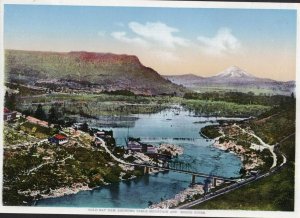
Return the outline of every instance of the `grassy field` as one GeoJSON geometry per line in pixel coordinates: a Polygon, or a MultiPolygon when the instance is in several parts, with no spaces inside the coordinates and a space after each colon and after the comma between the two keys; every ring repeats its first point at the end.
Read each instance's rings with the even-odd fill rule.
{"type": "Polygon", "coordinates": [[[270,109],[270,108],[271,107],[262,105],[246,104],[241,104],[223,101],[199,100],[184,100],[182,103],[183,106],[190,110],[195,111],[196,115],[207,116],[217,116],[238,117],[243,117],[256,116],[270,109]]]}
{"type": "Polygon", "coordinates": [[[288,103],[278,107],[274,108],[265,114],[263,114],[257,119],[250,123],[251,129],[255,131],[259,137],[261,137],[265,142],[270,144],[274,144],[278,142],[285,137],[295,132],[295,126],[296,118],[295,120],[296,109],[294,103],[288,103]]]}
{"type": "Polygon", "coordinates": [[[252,210],[275,211],[294,211],[293,203],[294,205],[294,177],[290,176],[294,173],[294,166],[290,164],[279,172],[271,176],[255,182],[245,186],[239,189],[218,197],[209,201],[203,203],[192,208],[193,209],[223,209],[246,210],[252,210]]]}
{"type": "Polygon", "coordinates": [[[193,88],[193,90],[200,93],[209,92],[217,92],[215,91],[223,92],[231,92],[236,91],[246,93],[251,92],[257,95],[263,94],[264,95],[284,94],[287,95],[289,94],[289,90],[274,90],[276,91],[266,88],[248,87],[241,87],[241,88],[226,86],[222,86],[218,85],[220,86],[201,87],[197,87],[193,88]]]}
{"type": "Polygon", "coordinates": [[[76,114],[88,117],[94,117],[102,115],[121,115],[155,113],[174,105],[180,105],[200,116],[216,116],[239,117],[257,116],[271,108],[270,106],[249,104],[243,104],[221,101],[211,101],[187,99],[178,97],[162,96],[151,97],[141,96],[131,96],[102,94],[81,94],[83,95],[71,94],[58,93],[54,94],[51,94],[33,97],[30,98],[23,96],[17,104],[17,108],[21,111],[29,111],[34,112],[38,104],[42,104],[45,111],[49,111],[50,107],[55,104],[57,108],[65,114],[76,114]]]}

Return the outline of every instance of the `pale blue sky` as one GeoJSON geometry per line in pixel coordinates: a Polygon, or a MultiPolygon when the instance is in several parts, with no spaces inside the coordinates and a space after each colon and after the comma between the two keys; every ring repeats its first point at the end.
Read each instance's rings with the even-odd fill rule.
{"type": "MultiPolygon", "coordinates": [[[[252,56],[255,55],[255,49],[259,51],[259,55],[267,55],[276,51],[283,51],[285,56],[295,56],[296,38],[296,10],[230,9],[152,8],[117,7],[57,6],[5,5],[4,16],[4,47],[10,49],[41,50],[66,51],[75,50],[91,50],[101,52],[132,53],[137,55],[149,65],[152,59],[155,63],[155,56],[159,53],[173,64],[188,54],[195,56],[198,49],[202,56],[214,58],[233,59],[237,51],[241,51],[245,56],[245,52],[252,56]],[[154,58],[143,58],[145,50],[151,51],[147,54],[154,58]],[[182,56],[174,57],[180,51],[182,56]]],[[[170,67],[162,67],[157,65],[156,69],[162,70],[166,73],[180,73],[170,67]]],[[[189,69],[189,72],[197,73],[199,66],[195,65],[195,70],[189,69]]],[[[205,67],[204,73],[208,74],[214,72],[205,67]]],[[[238,60],[243,64],[249,66],[245,62],[238,60]]],[[[182,65],[188,64],[183,61],[182,65]]],[[[238,63],[231,63],[238,66],[238,63]]]]}

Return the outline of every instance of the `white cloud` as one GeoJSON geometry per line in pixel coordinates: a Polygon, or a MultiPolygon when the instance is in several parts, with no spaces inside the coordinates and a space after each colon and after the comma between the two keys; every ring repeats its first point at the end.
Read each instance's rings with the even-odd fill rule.
{"type": "Polygon", "coordinates": [[[189,42],[187,39],[173,35],[180,31],[175,28],[169,26],[161,22],[148,22],[143,24],[136,22],[130,22],[128,25],[129,28],[135,36],[133,37],[128,37],[126,32],[113,32],[111,35],[116,39],[123,42],[130,43],[134,43],[145,46],[145,45],[149,46],[153,48],[162,47],[169,49],[173,49],[177,46],[188,46],[189,42]]]}
{"type": "Polygon", "coordinates": [[[113,32],[112,31],[111,36],[118,40],[122,42],[129,43],[129,44],[132,43],[146,47],[150,46],[149,45],[146,41],[139,37],[128,37],[126,32],[113,32]]]}
{"type": "Polygon", "coordinates": [[[241,45],[240,41],[234,36],[229,28],[222,28],[220,29],[219,29],[216,35],[211,38],[202,36],[200,36],[197,38],[200,43],[200,45],[204,52],[205,52],[212,55],[221,55],[230,53],[234,53],[238,51],[240,49],[241,45]]]}
{"type": "Polygon", "coordinates": [[[160,44],[166,47],[173,48],[177,45],[182,46],[186,46],[190,43],[186,39],[176,36],[173,34],[179,32],[179,30],[175,28],[169,26],[163,23],[159,22],[151,23],[153,22],[148,22],[145,24],[141,24],[137,22],[129,22],[129,27],[133,32],[139,36],[144,38],[145,40],[149,40],[160,44]]]}
{"type": "MultiPolygon", "coordinates": [[[[156,59],[167,61],[177,61],[179,58],[176,49],[184,47],[187,47],[191,45],[190,41],[184,38],[174,35],[180,31],[175,28],[160,22],[148,22],[143,24],[136,22],[131,22],[127,24],[130,32],[120,31],[110,33],[113,38],[121,42],[128,44],[128,46],[134,46],[141,47],[147,50],[147,54],[148,54],[156,59]]],[[[128,47],[129,49],[132,47],[128,47]]]]}

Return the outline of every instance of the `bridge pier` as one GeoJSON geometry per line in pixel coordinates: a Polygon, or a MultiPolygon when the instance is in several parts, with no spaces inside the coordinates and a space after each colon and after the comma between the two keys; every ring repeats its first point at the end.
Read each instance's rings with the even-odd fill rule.
{"type": "Polygon", "coordinates": [[[169,168],[169,161],[168,163],[167,161],[163,163],[163,167],[168,168],[169,168]]]}
{"type": "Polygon", "coordinates": [[[144,169],[144,174],[149,174],[150,172],[150,167],[145,166],[144,169]]]}
{"type": "Polygon", "coordinates": [[[212,182],[213,187],[216,187],[217,183],[217,179],[215,177],[214,179],[213,177],[212,182]]]}
{"type": "Polygon", "coordinates": [[[192,175],[192,179],[191,184],[195,184],[196,180],[196,176],[194,175],[192,175]]]}

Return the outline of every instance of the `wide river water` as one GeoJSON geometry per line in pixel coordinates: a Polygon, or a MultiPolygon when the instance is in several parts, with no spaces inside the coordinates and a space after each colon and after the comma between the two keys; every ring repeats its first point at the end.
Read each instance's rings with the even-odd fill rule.
{"type": "MultiPolygon", "coordinates": [[[[196,117],[193,114],[178,107],[174,107],[154,114],[140,114],[132,116],[102,117],[98,120],[89,120],[89,124],[95,127],[106,129],[112,129],[118,145],[125,145],[125,139],[127,136],[140,137],[142,141],[157,145],[161,143],[167,143],[178,144],[184,148],[184,154],[178,158],[191,164],[193,169],[199,172],[228,177],[235,177],[239,176],[239,171],[242,165],[241,161],[236,155],[222,151],[211,146],[214,141],[205,139],[199,134],[199,130],[204,126],[217,124],[217,119],[227,119],[218,117],[219,118],[196,117]]],[[[118,183],[105,186],[89,191],[82,191],[76,194],[56,198],[42,199],[37,202],[35,206],[64,207],[88,207],[111,208],[147,208],[150,202],[157,202],[173,197],[179,192],[188,187],[191,181],[191,176],[169,171],[152,175],[148,175],[128,181],[123,181],[118,183]]],[[[203,182],[203,178],[196,178],[196,182],[203,182]]]]}

